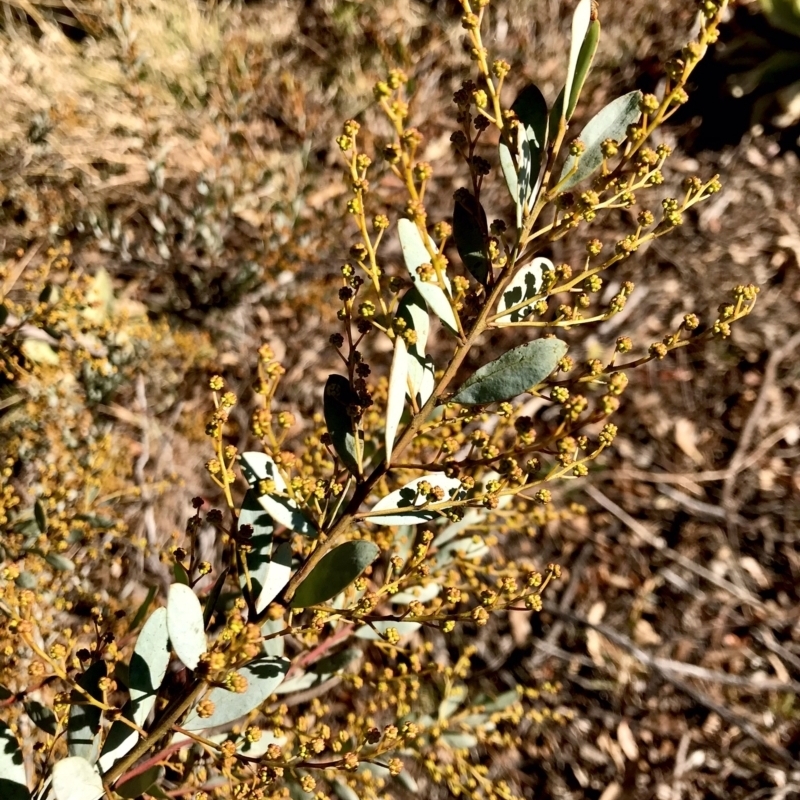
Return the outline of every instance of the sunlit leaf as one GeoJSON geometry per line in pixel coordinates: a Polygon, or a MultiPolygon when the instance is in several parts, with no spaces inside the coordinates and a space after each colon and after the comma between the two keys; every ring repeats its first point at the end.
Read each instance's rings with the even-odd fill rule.
{"type": "MultiPolygon", "coordinates": [[[[515,158],[506,142],[501,141],[499,145],[499,161],[507,186],[509,193],[517,206],[519,206],[518,211],[520,218],[522,210],[518,203],[519,194],[518,167],[515,158]]],[[[518,140],[519,136],[517,131],[515,138],[514,145],[518,153],[518,140]]],[[[517,224],[519,227],[520,221],[518,218],[517,224]]]]}
{"type": "Polygon", "coordinates": [[[571,33],[570,50],[567,72],[564,90],[564,101],[567,105],[559,110],[563,116],[567,116],[567,111],[573,95],[573,88],[579,64],[580,57],[584,42],[591,23],[591,0],[580,0],[573,14],[571,33]]]}
{"type": "Polygon", "coordinates": [[[286,622],[282,617],[274,620],[269,619],[264,622],[261,627],[262,636],[272,638],[266,638],[262,643],[262,648],[265,655],[276,657],[283,656],[285,649],[285,636],[281,635],[277,636],[270,636],[286,629],[286,622]]]}
{"type": "Polygon", "coordinates": [[[443,509],[413,510],[428,503],[426,496],[422,495],[419,489],[420,483],[427,482],[435,489],[440,487],[444,492],[443,501],[461,499],[461,484],[458,479],[449,477],[441,473],[431,473],[412,480],[400,489],[387,495],[375,504],[366,520],[379,525],[411,525],[429,521],[443,515],[443,509]],[[397,513],[387,513],[393,511],[397,513]]]}
{"type": "Polygon", "coordinates": [[[178,583],[170,586],[167,607],[167,625],[170,641],[174,650],[184,665],[191,670],[195,670],[201,657],[207,650],[203,610],[199,599],[190,587],[178,583]]]}
{"type": "MultiPolygon", "coordinates": [[[[91,762],[95,762],[99,746],[98,735],[101,719],[101,709],[87,703],[84,695],[77,690],[73,690],[70,695],[70,708],[67,726],[67,742],[70,755],[79,756],[91,762]]],[[[103,694],[98,685],[101,679],[107,676],[107,665],[103,660],[94,663],[81,675],[77,678],[77,683],[96,700],[103,701],[103,694]]]]}
{"type": "MultiPolygon", "coordinates": [[[[548,258],[538,257],[517,272],[504,290],[497,307],[498,315],[507,310],[539,295],[542,289],[545,271],[554,271],[554,266],[548,258]]],[[[496,322],[521,322],[533,311],[533,303],[516,309],[498,318],[496,322]]]]}
{"type": "Polygon", "coordinates": [[[451,400],[466,405],[483,404],[509,400],[536,386],[554,371],[568,348],[563,341],[553,338],[536,340],[512,349],[493,361],[480,368],[461,386],[451,400]]]}
{"type": "Polygon", "coordinates": [[[467,269],[479,283],[485,286],[490,272],[491,264],[486,254],[486,237],[488,233],[488,227],[486,213],[483,207],[474,195],[465,190],[460,190],[456,194],[456,198],[453,215],[453,236],[459,255],[467,269]]]}
{"type": "Polygon", "coordinates": [[[299,586],[291,601],[292,608],[304,608],[329,600],[347,587],[378,557],[380,550],[374,543],[360,540],[346,542],[327,553],[299,586]]]}
{"type": "Polygon", "coordinates": [[[83,757],[77,756],[71,756],[55,763],[52,772],[52,786],[55,800],[97,800],[104,794],[104,790],[101,778],[95,767],[83,757]]]}
{"type": "MultiPolygon", "coordinates": [[[[267,513],[259,502],[256,490],[250,489],[245,494],[239,514],[238,523],[240,533],[246,526],[250,528],[251,536],[248,542],[250,548],[245,557],[248,573],[250,580],[253,597],[257,597],[263,588],[269,563],[274,531],[274,523],[272,517],[267,513]]],[[[246,584],[246,578],[243,573],[239,578],[240,585],[243,589],[246,584]]]]}
{"type": "MultiPolygon", "coordinates": [[[[140,737],[137,731],[121,720],[116,720],[111,726],[106,735],[98,761],[98,767],[103,774],[111,769],[117,761],[129,753],[137,743],[140,737]]],[[[132,721],[131,703],[127,703],[121,712],[124,719],[132,721]]]]}
{"type": "Polygon", "coordinates": [[[596,52],[599,40],[600,30],[600,20],[594,20],[590,24],[583,41],[577,61],[572,84],[570,100],[567,106],[565,116],[567,120],[571,119],[578,102],[581,92],[596,52]]]}
{"type": "Polygon", "coordinates": [[[391,463],[391,455],[397,430],[403,413],[408,385],[409,355],[407,347],[402,336],[396,335],[394,345],[394,353],[390,373],[387,400],[385,428],[385,439],[386,459],[387,463],[391,463]]]}
{"type": "Polygon", "coordinates": [[[0,720],[0,797],[4,800],[29,800],[30,794],[26,782],[26,771],[22,752],[19,743],[8,725],[0,720]]]}
{"type": "Polygon", "coordinates": [[[256,659],[236,670],[247,682],[246,690],[240,693],[232,692],[217,686],[208,694],[208,698],[214,705],[214,712],[208,718],[200,718],[195,711],[191,712],[182,727],[190,731],[198,731],[232,723],[260,706],[275,690],[282,682],[291,662],[288,659],[277,657],[265,656],[256,659]]]}
{"type": "Polygon", "coordinates": [[[60,362],[59,355],[47,342],[35,339],[26,339],[23,343],[21,348],[24,355],[32,362],[36,364],[43,364],[51,366],[57,366],[60,362]]]}
{"type": "Polygon", "coordinates": [[[256,610],[258,614],[267,607],[283,589],[289,581],[291,575],[292,555],[292,548],[290,543],[284,542],[275,549],[266,572],[264,586],[256,602],[256,610]]]}
{"type": "Polygon", "coordinates": [[[286,483],[272,458],[261,452],[251,451],[240,454],[239,460],[243,475],[258,497],[258,502],[274,521],[292,530],[310,537],[317,537],[317,531],[313,524],[299,507],[296,502],[287,496],[288,492],[286,483]],[[260,493],[259,483],[264,480],[271,480],[275,488],[274,492],[264,495],[260,493]]]}
{"type": "Polygon", "coordinates": [[[603,160],[602,143],[607,139],[611,139],[619,143],[626,138],[628,126],[636,122],[642,114],[639,107],[642,96],[642,92],[634,91],[616,99],[606,106],[588,122],[579,136],[586,148],[579,158],[570,156],[562,168],[560,189],[567,189],[587,178],[601,166],[603,160]],[[576,172],[570,174],[574,167],[576,172]]]}
{"type": "Polygon", "coordinates": [[[426,304],[416,287],[411,287],[402,298],[398,306],[396,316],[405,322],[407,329],[412,330],[416,333],[416,342],[408,347],[408,391],[419,407],[423,406],[427,401],[434,388],[434,366],[431,358],[425,354],[430,328],[430,321],[426,304]]]}
{"type": "MultiPolygon", "coordinates": [[[[415,223],[407,219],[399,219],[398,224],[398,231],[403,255],[406,267],[417,288],[431,311],[437,315],[444,325],[454,332],[458,333],[458,323],[450,300],[451,292],[449,281],[445,275],[445,289],[436,283],[421,281],[416,271],[419,266],[431,263],[431,255],[426,248],[419,230],[415,223]]],[[[431,250],[435,253],[437,248],[430,242],[431,250]]]]}
{"type": "Polygon", "coordinates": [[[168,612],[166,608],[159,608],[149,617],[137,639],[129,670],[129,684],[132,707],[132,717],[138,726],[143,726],[155,703],[157,694],[166,674],[170,658],[168,624],[168,612]]]}
{"type": "Polygon", "coordinates": [[[548,112],[546,100],[536,85],[528,84],[518,95],[511,107],[519,121],[516,130],[515,153],[511,152],[504,141],[499,146],[501,168],[510,192],[516,206],[517,227],[521,226],[525,207],[530,208],[538,195],[543,157],[548,135],[548,112]]]}

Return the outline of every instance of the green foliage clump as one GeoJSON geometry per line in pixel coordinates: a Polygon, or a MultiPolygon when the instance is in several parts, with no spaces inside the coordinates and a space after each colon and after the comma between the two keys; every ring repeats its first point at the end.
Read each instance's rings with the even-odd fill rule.
{"type": "MultiPolygon", "coordinates": [[[[205,469],[223,497],[223,509],[210,508],[198,497],[182,543],[171,552],[174,578],[163,607],[153,608],[155,590],[129,621],[125,600],[109,597],[89,610],[89,620],[58,630],[43,626],[40,608],[65,602],[69,588],[45,572],[26,578],[32,560],[71,543],[74,498],[42,496],[27,517],[11,491],[5,523],[13,532],[4,560],[0,608],[7,618],[6,650],[14,728],[38,731],[23,755],[10,728],[2,729],[9,779],[22,799],[51,781],[56,800],[186,794],[197,798],[382,797],[439,785],[451,795],[510,800],[523,792],[473,749],[494,754],[569,718],[556,685],[519,686],[493,697],[477,690],[470,671],[475,650],[463,632],[483,627],[499,612],[539,612],[560,569],[503,546],[512,536],[528,539],[549,519],[581,514],[581,506],[557,504],[564,483],[583,477],[617,436],[614,422],[632,370],[688,345],[725,337],[756,301],[756,287],[737,286],[712,320],[689,313],[659,341],[639,344],[623,334],[603,357],[584,358],[575,333],[622,313],[636,286],[613,278],[614,268],[680,225],[689,211],[722,188],[717,177],[689,178],[675,197],[663,194],[670,147],[655,141],[657,128],[685,102],[687,80],[716,35],[726,0],[704,0],[698,37],[667,63],[661,94],[626,93],[598,112],[575,138],[567,134],[601,34],[597,7],[583,0],[576,7],[564,88],[551,106],[535,86],[523,87],[507,108],[502,87],[514,77],[505,61],[492,59],[481,32],[488,2],[463,1],[462,23],[478,75],[455,92],[456,129],[450,138],[466,184],[455,193],[451,222],[429,216],[427,200],[436,190],[432,166],[419,159],[423,134],[410,121],[407,74],[392,69],[373,91],[391,134],[367,136],[358,120],[348,120],[337,140],[350,186],[347,214],[357,233],[338,279],[337,315],[342,327],[329,337],[336,368],[325,384],[321,407],[298,442],[296,416],[277,401],[286,370],[268,344],[259,349],[251,430],[262,449],[240,452],[230,432],[238,399],[219,374],[209,380],[214,407],[204,425],[212,450],[205,469]],[[393,207],[375,188],[388,175],[404,189],[402,212],[393,227],[393,207]],[[581,244],[581,258],[555,265],[546,253],[565,236],[581,244]],[[628,234],[604,241],[602,223],[614,209],[628,212],[628,234]],[[495,355],[481,349],[491,332],[513,334],[514,345],[495,355]],[[17,767],[24,757],[33,765],[34,784],[17,767]],[[443,656],[449,644],[459,652],[452,664],[443,656]],[[393,264],[392,245],[398,244],[402,269],[393,264]],[[212,533],[213,562],[202,544],[212,533]],[[509,193],[501,204],[493,180],[509,193]],[[451,261],[453,243],[462,267],[451,261]]],[[[99,276],[65,306],[80,318],[54,316],[48,294],[24,320],[23,309],[7,304],[3,355],[9,382],[32,360],[30,327],[76,341],[71,369],[91,401],[101,401],[133,361],[153,357],[110,309],[111,299],[99,276]]],[[[42,369],[57,368],[55,351],[36,346],[42,369]]],[[[18,450],[9,454],[9,475],[26,454],[18,450]]],[[[80,513],[96,514],[97,496],[88,497],[80,513]]]]}

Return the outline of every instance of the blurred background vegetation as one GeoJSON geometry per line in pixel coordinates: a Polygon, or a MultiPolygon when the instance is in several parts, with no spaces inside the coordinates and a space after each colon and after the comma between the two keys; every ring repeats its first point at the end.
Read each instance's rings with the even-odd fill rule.
{"type": "MultiPolygon", "coordinates": [[[[0,299],[0,458],[4,459],[0,504],[3,556],[33,549],[49,560],[31,563],[31,580],[50,580],[48,570],[72,576],[73,614],[113,594],[129,605],[168,580],[168,548],[181,540],[193,495],[219,500],[203,472],[207,377],[220,370],[241,400],[232,417],[240,448],[247,444],[257,348],[267,340],[288,370],[279,400],[310,425],[332,358],[325,345],[336,314],[328,299],[353,237],[341,224],[346,197],[333,141],[346,117],[371,118],[371,86],[391,66],[403,67],[413,78],[412,118],[426,137],[424,158],[435,166],[436,192],[428,198],[430,216],[445,219],[459,178],[450,154],[453,91],[470,72],[455,2],[444,0],[276,0],[231,4],[189,0],[0,0],[0,299]]],[[[522,613],[463,635],[475,643],[478,675],[497,689],[549,680],[561,687],[557,703],[574,713],[570,725],[547,727],[512,751],[480,754],[497,770],[512,773],[528,791],[556,797],[788,797],[800,792],[800,775],[787,756],[800,750],[800,710],[795,692],[761,689],[765,677],[788,683],[800,673],[800,358],[800,164],[800,11],[787,0],[739,3],[713,56],[696,72],[696,93],[664,135],[678,147],[675,182],[694,172],[720,173],[725,190],[676,232],[626,263],[618,279],[635,278],[638,290],[624,312],[605,323],[586,351],[616,336],[622,320],[647,343],[689,310],[705,314],[723,286],[754,282],[763,290],[756,310],[727,344],[654,363],[634,376],[614,455],[562,501],[585,506],[586,515],[555,514],[538,532],[537,562],[558,561],[566,575],[539,617],[522,613]],[[693,664],[698,671],[680,675],[663,665],[672,660],[693,664]]],[[[622,91],[653,89],[663,62],[688,38],[695,10],[684,0],[600,2],[604,34],[582,111],[585,118],[622,91]]],[[[490,46],[512,64],[509,92],[534,79],[550,101],[561,84],[570,3],[498,1],[491,11],[490,46]]],[[[379,191],[401,211],[399,187],[388,177],[379,191]]],[[[569,245],[555,245],[553,260],[569,260],[569,245]]]]}

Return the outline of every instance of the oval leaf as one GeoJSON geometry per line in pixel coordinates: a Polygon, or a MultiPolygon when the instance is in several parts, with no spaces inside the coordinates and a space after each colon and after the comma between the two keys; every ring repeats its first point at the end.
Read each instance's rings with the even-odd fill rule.
{"type": "Polygon", "coordinates": [[[206,651],[207,645],[204,627],[203,610],[199,599],[191,588],[182,584],[173,584],[169,590],[167,609],[167,626],[170,640],[173,648],[184,665],[191,670],[195,670],[200,658],[206,651]]]}
{"type": "Polygon", "coordinates": [[[140,797],[154,786],[163,776],[165,771],[163,766],[155,765],[145,771],[135,776],[124,783],[115,785],[114,789],[115,793],[125,800],[135,800],[140,797]]]}
{"type": "Polygon", "coordinates": [[[261,627],[262,636],[272,638],[266,638],[262,643],[263,653],[268,656],[283,656],[285,651],[285,636],[274,636],[272,635],[285,630],[287,626],[284,618],[279,618],[272,620],[268,619],[261,627]]]}
{"type": "Polygon", "coordinates": [[[256,612],[260,613],[271,603],[288,582],[291,575],[292,555],[291,543],[285,542],[275,549],[265,575],[264,587],[256,602],[256,612]]]}
{"type": "Polygon", "coordinates": [[[272,695],[282,682],[291,662],[286,658],[266,656],[258,658],[235,670],[247,680],[247,689],[241,693],[232,692],[217,686],[206,696],[214,705],[214,712],[208,718],[201,718],[193,711],[182,725],[186,730],[197,731],[229,724],[253,711],[272,695]]]}
{"type": "Polygon", "coordinates": [[[515,348],[477,370],[460,388],[452,398],[454,402],[467,405],[482,404],[509,400],[536,386],[556,369],[558,363],[567,351],[567,346],[563,341],[556,339],[539,339],[515,348]]]}
{"type": "Polygon", "coordinates": [[[503,711],[519,700],[519,693],[514,689],[505,692],[496,697],[495,699],[482,704],[484,712],[491,714],[503,711]]]}
{"type": "Polygon", "coordinates": [[[461,484],[458,479],[448,477],[442,473],[432,473],[412,480],[400,489],[391,493],[375,504],[367,521],[380,525],[411,525],[432,520],[442,515],[444,509],[418,510],[411,510],[427,504],[426,498],[419,493],[419,484],[425,480],[434,488],[438,487],[444,490],[444,500],[461,498],[461,484]],[[376,514],[375,512],[397,512],[376,514]]]}
{"type": "MultiPolygon", "coordinates": [[[[139,733],[120,719],[113,723],[106,736],[98,761],[99,770],[104,773],[111,769],[117,761],[130,752],[139,740],[139,733]]],[[[126,719],[131,720],[131,704],[127,703],[122,713],[126,719]]]]}
{"type": "Polygon", "coordinates": [[[36,364],[43,364],[53,366],[59,365],[60,361],[59,355],[47,342],[35,339],[27,339],[22,343],[21,350],[27,359],[36,364]]]}
{"type": "Polygon", "coordinates": [[[486,254],[486,237],[488,233],[488,225],[485,211],[477,198],[466,190],[459,190],[456,194],[456,198],[453,215],[453,235],[457,250],[462,261],[467,269],[480,284],[486,285],[490,271],[491,263],[486,254]]]}
{"type": "Polygon", "coordinates": [[[434,375],[434,366],[431,358],[425,354],[430,328],[430,321],[425,301],[415,287],[411,287],[402,298],[398,306],[396,316],[405,322],[407,329],[412,330],[416,333],[416,342],[408,348],[408,393],[420,407],[426,403],[432,393],[435,384],[434,375]]]}
{"type": "MultiPolygon", "coordinates": [[[[93,763],[96,759],[99,749],[98,735],[101,719],[101,709],[87,703],[83,694],[74,689],[70,695],[70,708],[67,726],[67,735],[68,751],[71,756],[79,756],[93,763]]],[[[103,701],[103,694],[98,685],[100,680],[107,676],[107,665],[103,660],[94,663],[77,679],[77,683],[96,700],[103,701]]]]}
{"type": "Polygon", "coordinates": [[[435,371],[434,364],[430,356],[426,356],[420,365],[421,373],[418,379],[417,402],[418,406],[422,407],[432,396],[436,386],[435,371]]]}
{"type": "Polygon", "coordinates": [[[44,506],[41,500],[37,499],[34,505],[34,517],[40,533],[46,533],[48,524],[46,513],[44,506]]]}
{"type": "MultiPolygon", "coordinates": [[[[519,193],[518,172],[518,168],[515,158],[506,142],[501,141],[498,148],[499,156],[499,161],[506,183],[509,193],[515,204],[518,204],[519,193]]],[[[517,135],[515,145],[518,149],[518,137],[517,135]]],[[[521,209],[518,209],[518,216],[521,217],[521,209]]],[[[520,224],[520,218],[517,221],[518,228],[520,224]]]]}
{"type": "Polygon", "coordinates": [[[566,190],[588,177],[601,166],[603,159],[601,147],[603,141],[610,138],[619,143],[626,138],[628,126],[636,122],[641,114],[639,106],[642,96],[641,91],[634,91],[616,99],[606,106],[587,123],[580,137],[586,148],[584,153],[580,156],[574,173],[569,175],[576,163],[576,158],[570,155],[562,170],[559,189],[566,190]]]}
{"type": "Polygon", "coordinates": [[[143,726],[155,703],[157,694],[166,674],[170,658],[168,624],[168,613],[166,608],[157,608],[148,619],[138,637],[131,660],[129,672],[130,694],[132,709],[132,718],[138,726],[143,726]]]}
{"type": "Polygon", "coordinates": [[[55,569],[61,571],[74,571],[75,565],[71,559],[57,553],[48,553],[45,559],[47,563],[51,565],[55,569]]]}
{"type": "MultiPolygon", "coordinates": [[[[248,525],[252,533],[249,541],[250,549],[245,556],[253,597],[258,597],[265,583],[266,574],[270,561],[270,555],[274,530],[274,523],[272,517],[267,513],[259,502],[256,490],[251,489],[246,492],[239,514],[238,523],[239,530],[248,525]]],[[[246,584],[246,575],[240,575],[240,585],[243,589],[246,584]]]]}
{"type": "Polygon", "coordinates": [[[415,331],[416,335],[416,343],[409,348],[410,352],[415,349],[421,354],[425,353],[430,330],[430,318],[424,301],[417,288],[412,286],[404,295],[398,305],[396,316],[404,321],[408,329],[415,331]]]}
{"type": "Polygon", "coordinates": [[[595,55],[599,41],[600,29],[600,20],[594,20],[590,24],[579,53],[575,70],[570,99],[565,113],[566,121],[570,120],[578,103],[579,97],[595,55]]]}
{"type": "Polygon", "coordinates": [[[357,477],[360,473],[356,448],[356,432],[352,417],[348,413],[347,408],[355,399],[353,391],[347,378],[337,374],[333,374],[328,377],[325,388],[323,401],[326,426],[333,442],[334,450],[348,470],[357,477]]]}
{"type": "Polygon", "coordinates": [[[580,0],[573,14],[571,34],[570,51],[564,91],[566,106],[559,110],[562,116],[568,116],[568,110],[569,102],[573,95],[573,89],[581,53],[591,22],[591,0],[580,0]]]}
{"type": "Polygon", "coordinates": [[[294,531],[310,537],[316,537],[317,531],[313,524],[293,500],[287,496],[287,485],[272,458],[265,453],[251,451],[240,454],[239,460],[243,475],[258,497],[258,502],[276,522],[294,531]],[[269,479],[274,483],[276,492],[261,496],[258,488],[260,481],[269,479]]]}
{"type": "Polygon", "coordinates": [[[547,142],[549,120],[546,100],[536,85],[528,84],[518,95],[511,107],[518,119],[515,144],[516,150],[513,154],[503,141],[500,145],[500,162],[510,193],[516,204],[517,226],[520,228],[525,210],[530,208],[538,195],[544,150],[547,142]]]}
{"type": "Polygon", "coordinates": [[[548,133],[548,111],[546,101],[537,86],[530,84],[522,90],[511,107],[519,119],[518,136],[518,195],[516,199],[517,207],[517,225],[521,227],[523,214],[529,211],[538,194],[544,150],[546,146],[548,133]]]}
{"type": "Polygon", "coordinates": [[[5,800],[30,800],[30,793],[26,784],[26,771],[22,751],[16,738],[8,725],[0,720],[0,796],[5,800]]]}
{"type": "MultiPolygon", "coordinates": [[[[498,315],[507,310],[538,296],[541,292],[544,280],[544,271],[554,271],[554,265],[549,259],[542,257],[537,257],[529,264],[519,270],[504,290],[497,307],[498,315]]],[[[533,304],[518,307],[512,311],[497,318],[496,322],[521,322],[533,311],[533,304]]]]}
{"type": "Polygon", "coordinates": [[[395,338],[394,352],[389,381],[386,413],[385,436],[386,462],[391,464],[391,454],[398,427],[403,413],[408,385],[408,374],[409,356],[407,347],[403,338],[398,334],[395,338]]]}
{"type": "Polygon", "coordinates": [[[477,746],[478,740],[476,736],[472,734],[463,732],[455,732],[447,731],[442,734],[442,740],[448,744],[454,750],[468,749],[477,746]]]}
{"type": "Polygon", "coordinates": [[[292,608],[304,608],[329,600],[350,585],[379,555],[380,550],[374,543],[366,541],[349,541],[335,548],[326,554],[298,588],[291,602],[292,608]]]}
{"type": "Polygon", "coordinates": [[[95,767],[85,759],[78,756],[74,756],[59,761],[53,766],[52,775],[52,786],[55,800],[97,800],[104,794],[104,790],[101,778],[95,767]]]}
{"type": "MultiPolygon", "coordinates": [[[[451,293],[449,281],[445,275],[445,290],[436,283],[421,281],[416,271],[418,267],[431,262],[431,256],[424,244],[420,231],[415,223],[407,219],[399,219],[398,224],[398,230],[402,252],[406,267],[416,287],[433,313],[437,315],[444,325],[453,332],[458,333],[458,323],[452,306],[449,297],[451,293]]],[[[436,249],[431,241],[431,249],[436,253],[436,249]]]]}

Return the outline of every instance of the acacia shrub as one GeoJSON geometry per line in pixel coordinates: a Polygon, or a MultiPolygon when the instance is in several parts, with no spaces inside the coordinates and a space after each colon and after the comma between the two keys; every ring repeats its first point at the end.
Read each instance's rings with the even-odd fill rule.
{"type": "MultiPolygon", "coordinates": [[[[269,345],[261,346],[255,367],[258,404],[250,426],[262,449],[241,451],[233,444],[232,411],[239,401],[220,374],[211,377],[207,473],[220,492],[219,509],[197,498],[182,543],[171,552],[173,579],[164,598],[152,590],[138,609],[110,595],[89,606],[87,622],[72,604],[86,560],[97,556],[85,533],[99,521],[82,511],[83,529],[59,524],[62,498],[51,494],[22,510],[7,479],[1,610],[6,616],[5,709],[0,775],[15,799],[52,796],[57,800],[191,795],[196,798],[381,797],[440,784],[453,795],[509,800],[523,793],[477,753],[514,749],[522,736],[569,718],[556,701],[558,686],[521,686],[492,696],[476,693],[470,675],[473,651],[462,631],[504,612],[540,610],[560,567],[519,556],[506,545],[512,535],[528,535],[554,514],[580,514],[579,506],[554,512],[560,486],[587,476],[591,464],[612,446],[629,372],[687,346],[725,337],[755,303],[757,288],[736,285],[706,322],[691,312],[659,341],[642,346],[623,334],[604,357],[582,358],[580,334],[621,312],[636,288],[633,281],[614,283],[609,277],[642,246],[672,232],[690,209],[722,189],[716,176],[689,178],[676,198],[663,192],[670,147],[658,140],[658,128],[685,102],[688,78],[716,37],[726,0],[704,0],[697,35],[666,67],[659,94],[626,93],[597,112],[574,138],[569,128],[601,34],[598,8],[581,0],[574,13],[564,89],[551,104],[534,84],[522,87],[509,107],[503,101],[510,65],[491,56],[482,32],[489,3],[464,1],[462,22],[477,74],[456,92],[453,152],[465,175],[448,219],[431,219],[426,207],[436,188],[432,165],[420,160],[422,133],[410,121],[407,74],[392,69],[373,91],[390,133],[368,135],[357,120],[347,120],[338,139],[350,191],[346,220],[355,233],[335,299],[340,328],[329,335],[333,362],[318,412],[297,438],[298,420],[280,401],[284,368],[269,345]],[[388,173],[404,188],[404,206],[398,218],[373,186],[388,173]],[[566,238],[580,243],[583,255],[571,264],[551,261],[552,244],[566,238]],[[609,243],[606,222],[616,209],[630,211],[630,230],[609,243]],[[488,334],[514,335],[517,344],[492,358],[481,351],[488,334]],[[486,213],[491,180],[506,188],[507,203],[486,213]],[[395,270],[383,254],[396,236],[404,267],[395,270]],[[203,555],[202,539],[209,530],[214,537],[213,559],[203,555]],[[381,338],[391,349],[391,363],[380,367],[381,338]],[[447,242],[454,242],[460,264],[444,255],[447,242]],[[460,652],[452,661],[440,657],[448,643],[460,652]],[[73,621],[52,626],[59,613],[73,621]]],[[[31,362],[52,360],[41,332],[71,333],[78,355],[91,350],[81,335],[118,337],[125,326],[84,299],[43,290],[28,307],[4,298],[4,355],[9,382],[31,362]],[[59,309],[83,308],[83,322],[73,331],[59,309]]],[[[4,478],[11,479],[19,464],[45,457],[22,450],[11,453],[4,478]]],[[[111,351],[95,365],[102,376],[111,351]]]]}

